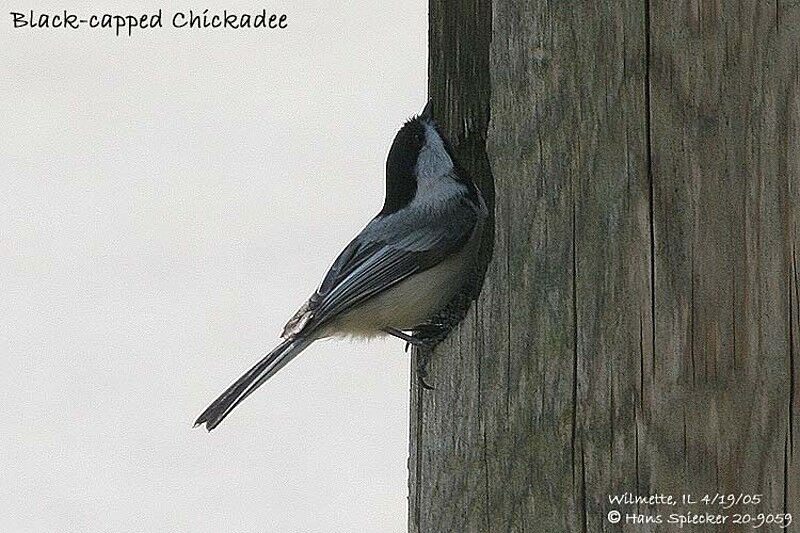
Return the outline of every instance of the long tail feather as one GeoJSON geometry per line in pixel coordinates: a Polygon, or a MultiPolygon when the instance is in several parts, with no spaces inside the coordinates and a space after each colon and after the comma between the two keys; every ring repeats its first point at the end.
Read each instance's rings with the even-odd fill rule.
{"type": "Polygon", "coordinates": [[[234,383],[207,408],[198,418],[195,422],[195,427],[205,424],[208,431],[212,430],[241,402],[267,380],[280,370],[309,345],[313,339],[295,337],[286,339],[234,383]]]}

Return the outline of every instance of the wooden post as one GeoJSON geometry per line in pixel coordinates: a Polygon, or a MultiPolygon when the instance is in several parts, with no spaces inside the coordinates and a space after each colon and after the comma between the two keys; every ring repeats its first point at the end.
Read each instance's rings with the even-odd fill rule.
{"type": "MultiPolygon", "coordinates": [[[[424,392],[412,378],[409,527],[414,533],[672,531],[668,525],[611,525],[606,516],[612,510],[643,515],[722,512],[718,505],[611,506],[609,494],[763,495],[758,505],[736,505],[724,513],[794,513],[795,524],[787,530],[800,531],[800,242],[800,4],[783,0],[600,0],[573,2],[505,0],[430,0],[430,92],[438,116],[463,161],[492,199],[495,216],[494,251],[482,293],[464,323],[432,356],[429,380],[437,389],[424,392]]],[[[723,525],[686,527],[690,531],[752,531],[729,520],[723,525]]]]}

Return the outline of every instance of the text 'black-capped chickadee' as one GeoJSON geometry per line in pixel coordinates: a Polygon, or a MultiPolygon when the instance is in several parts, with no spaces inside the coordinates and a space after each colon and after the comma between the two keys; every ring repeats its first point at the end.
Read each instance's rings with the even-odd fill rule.
{"type": "Polygon", "coordinates": [[[422,113],[405,123],[396,136],[389,152],[386,165],[386,194],[383,208],[345,248],[335,260],[318,289],[286,324],[281,343],[234,383],[201,414],[195,423],[212,430],[243,400],[317,339],[333,336],[372,336],[390,334],[414,344],[425,344],[425,337],[437,325],[430,320],[461,292],[476,268],[481,230],[487,218],[487,208],[478,188],[455,159],[451,148],[434,121],[429,102],[422,113]]]}

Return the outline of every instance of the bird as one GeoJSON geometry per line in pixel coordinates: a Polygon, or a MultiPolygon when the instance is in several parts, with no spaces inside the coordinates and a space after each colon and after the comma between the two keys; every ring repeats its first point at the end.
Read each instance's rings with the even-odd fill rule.
{"type": "Polygon", "coordinates": [[[329,337],[370,337],[390,335],[404,340],[409,345],[429,347],[447,335],[448,323],[437,320],[447,306],[470,290],[477,269],[481,235],[488,216],[486,203],[478,187],[455,157],[452,147],[434,118],[432,102],[428,101],[422,112],[406,121],[397,133],[388,152],[385,174],[385,198],[381,210],[339,254],[316,290],[284,326],[280,343],[211,403],[195,421],[195,427],[204,425],[209,432],[217,427],[239,404],[316,340],[329,337]]]}

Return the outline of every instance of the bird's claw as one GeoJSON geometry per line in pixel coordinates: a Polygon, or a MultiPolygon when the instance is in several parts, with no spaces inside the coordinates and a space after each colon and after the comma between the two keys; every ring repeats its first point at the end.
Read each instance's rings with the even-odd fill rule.
{"type": "Polygon", "coordinates": [[[425,390],[434,390],[434,387],[427,383],[426,379],[428,376],[428,367],[432,353],[432,347],[427,347],[422,349],[418,352],[417,367],[417,374],[419,385],[425,390]]]}
{"type": "Polygon", "coordinates": [[[424,377],[418,373],[418,382],[420,387],[425,390],[435,390],[435,388],[426,382],[424,377]]]}
{"type": "Polygon", "coordinates": [[[434,390],[434,387],[428,384],[425,379],[427,376],[427,368],[432,352],[436,345],[446,337],[449,330],[446,324],[436,321],[423,324],[414,329],[412,334],[410,335],[398,329],[388,327],[383,330],[394,336],[406,341],[404,350],[407,354],[412,346],[418,347],[418,368],[417,372],[419,384],[424,390],[434,390]]]}

